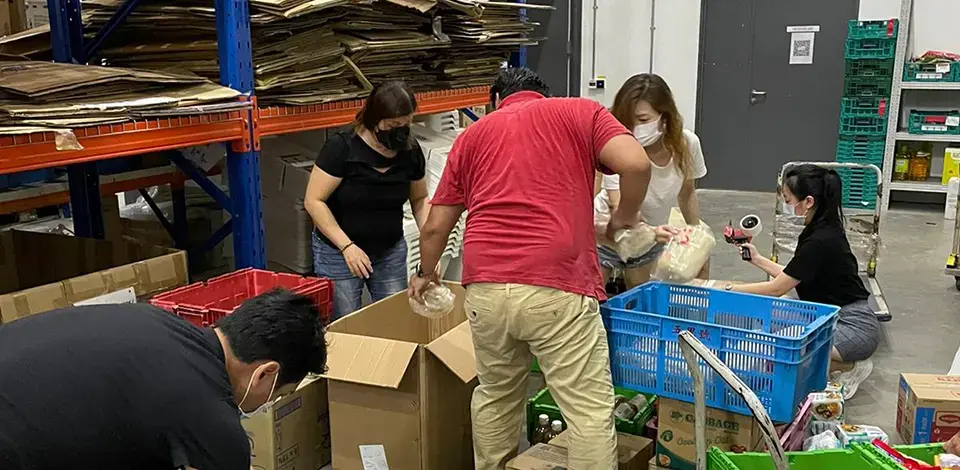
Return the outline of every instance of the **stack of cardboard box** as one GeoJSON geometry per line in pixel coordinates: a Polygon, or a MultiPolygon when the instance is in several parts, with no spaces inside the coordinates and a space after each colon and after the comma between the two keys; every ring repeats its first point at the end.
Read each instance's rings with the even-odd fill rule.
{"type": "Polygon", "coordinates": [[[947,441],[960,431],[960,376],[905,373],[901,375],[897,411],[896,429],[905,444],[923,444],[947,441]]]}
{"type": "MultiPolygon", "coordinates": [[[[657,448],[655,461],[659,467],[680,470],[692,470],[696,468],[696,455],[694,414],[695,408],[693,404],[659,397],[657,448]]],[[[706,422],[706,436],[708,448],[715,446],[726,452],[747,452],[759,450],[763,446],[761,432],[757,423],[753,417],[715,409],[707,407],[706,422]]]]}

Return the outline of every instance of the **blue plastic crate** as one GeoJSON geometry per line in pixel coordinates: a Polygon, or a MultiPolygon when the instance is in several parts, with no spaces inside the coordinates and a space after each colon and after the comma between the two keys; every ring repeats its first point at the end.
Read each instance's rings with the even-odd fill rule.
{"type": "MultiPolygon", "coordinates": [[[[748,385],[757,395],[774,421],[789,422],[794,416],[799,402],[810,392],[823,389],[826,384],[833,333],[839,308],[820,304],[679,285],[650,282],[612,298],[601,306],[601,314],[608,333],[614,384],[625,388],[693,403],[693,384],[678,344],[678,333],[685,330],[691,331],[748,385]]],[[[750,410],[738,395],[706,365],[702,365],[705,382],[707,406],[750,415],[750,410]]]]}

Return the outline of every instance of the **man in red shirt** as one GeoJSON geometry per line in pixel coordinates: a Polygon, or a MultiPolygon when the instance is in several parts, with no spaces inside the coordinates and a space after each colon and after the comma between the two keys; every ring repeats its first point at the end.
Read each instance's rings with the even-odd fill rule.
{"type": "Polygon", "coordinates": [[[503,70],[491,89],[491,101],[497,110],[465,130],[453,145],[420,238],[421,263],[407,293],[418,298],[431,281],[449,235],[465,208],[468,212],[464,241],[463,284],[467,286],[465,308],[470,323],[477,357],[479,385],[473,394],[472,411],[476,470],[498,470],[516,451],[524,410],[526,381],[534,355],[538,358],[551,392],[566,418],[570,433],[569,469],[613,470],[617,465],[616,438],[613,419],[614,398],[606,333],[599,315],[598,301],[605,297],[597,257],[592,204],[596,169],[621,175],[621,202],[608,227],[611,233],[634,224],[650,178],[650,163],[641,145],[606,109],[594,101],[578,98],[547,98],[548,88],[534,72],[523,68],[503,70]]]}

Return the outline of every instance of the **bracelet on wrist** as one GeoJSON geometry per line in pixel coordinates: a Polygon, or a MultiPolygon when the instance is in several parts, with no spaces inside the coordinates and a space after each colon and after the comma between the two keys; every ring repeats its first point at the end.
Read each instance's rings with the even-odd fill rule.
{"type": "Polygon", "coordinates": [[[339,250],[341,254],[347,249],[352,246],[354,246],[354,242],[349,242],[349,243],[339,250]]]}

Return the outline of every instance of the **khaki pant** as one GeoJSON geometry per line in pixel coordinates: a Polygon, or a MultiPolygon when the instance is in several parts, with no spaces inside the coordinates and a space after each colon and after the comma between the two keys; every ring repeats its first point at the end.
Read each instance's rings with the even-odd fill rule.
{"type": "Polygon", "coordinates": [[[474,393],[472,404],[473,435],[476,470],[500,470],[515,452],[525,411],[524,407],[527,379],[534,354],[538,359],[548,386],[565,419],[570,433],[568,469],[573,470],[615,470],[617,465],[616,437],[613,418],[614,394],[610,369],[608,344],[596,299],[548,288],[516,284],[471,284],[466,289],[465,309],[470,322],[476,353],[479,384],[474,393]]]}

